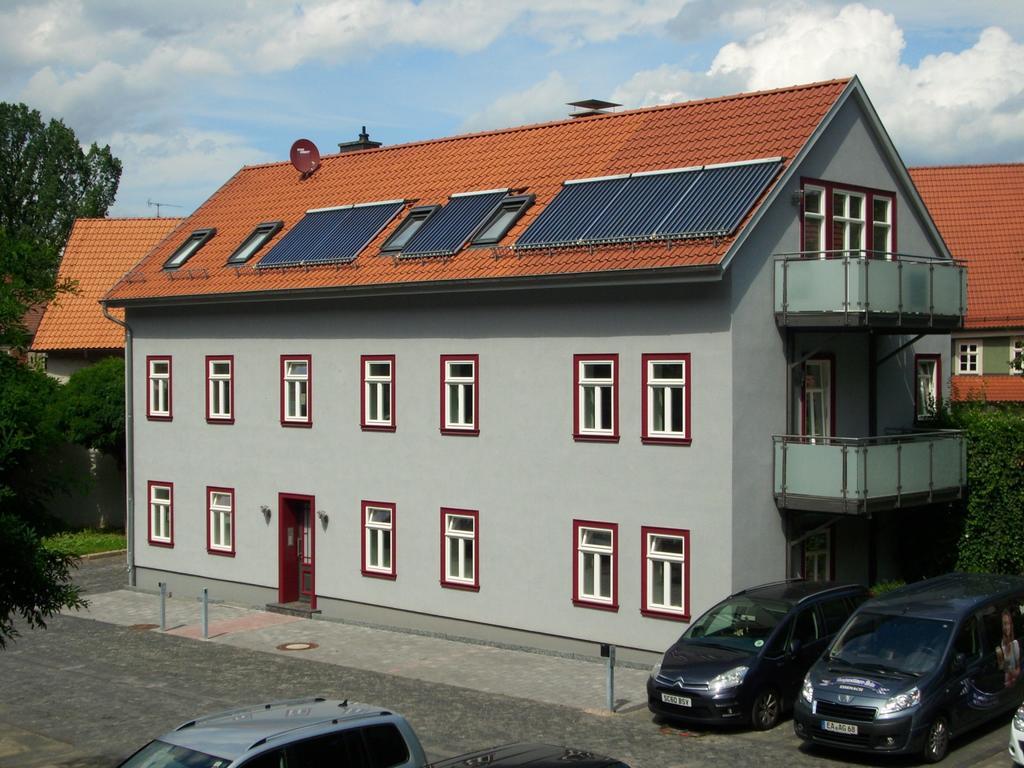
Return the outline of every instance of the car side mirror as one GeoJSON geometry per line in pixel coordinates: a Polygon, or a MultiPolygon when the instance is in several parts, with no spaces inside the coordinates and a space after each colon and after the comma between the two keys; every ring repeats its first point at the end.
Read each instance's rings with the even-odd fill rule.
{"type": "Polygon", "coordinates": [[[963,672],[967,665],[967,657],[963,652],[955,653],[952,663],[951,668],[954,673],[963,672]]]}
{"type": "Polygon", "coordinates": [[[801,649],[802,645],[801,641],[797,638],[793,638],[790,642],[788,648],[788,653],[792,656],[797,655],[801,649]]]}

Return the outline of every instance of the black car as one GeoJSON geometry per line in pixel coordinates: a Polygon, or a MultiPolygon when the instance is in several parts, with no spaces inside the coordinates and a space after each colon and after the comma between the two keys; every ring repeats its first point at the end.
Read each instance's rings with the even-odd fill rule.
{"type": "Polygon", "coordinates": [[[1024,698],[1020,637],[1024,632],[1024,577],[961,573],[942,576],[909,585],[863,604],[835,639],[828,651],[808,672],[793,716],[796,735],[812,743],[865,752],[892,754],[920,753],[928,763],[943,760],[952,737],[1013,711],[1024,698]]]}
{"type": "Polygon", "coordinates": [[[478,766],[529,766],[529,768],[560,768],[568,764],[576,768],[630,768],[624,762],[588,752],[559,746],[535,743],[518,743],[499,746],[463,755],[431,764],[430,768],[474,768],[478,766]]]}
{"type": "Polygon", "coordinates": [[[866,589],[860,585],[790,580],[745,589],[730,596],[696,619],[653,669],[647,684],[649,710],[659,717],[706,724],[748,723],[760,731],[775,727],[784,711],[792,707],[806,673],[857,606],[869,597],[866,589]]]}

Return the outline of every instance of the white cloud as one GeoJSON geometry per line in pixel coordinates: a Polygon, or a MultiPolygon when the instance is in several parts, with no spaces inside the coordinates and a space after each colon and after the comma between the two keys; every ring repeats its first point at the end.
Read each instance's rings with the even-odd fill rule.
{"type": "Polygon", "coordinates": [[[155,216],[155,209],[146,205],[146,200],[154,200],[171,206],[180,205],[184,208],[168,207],[160,212],[164,215],[178,216],[190,214],[195,201],[204,200],[243,166],[278,160],[251,146],[243,137],[223,132],[184,129],[164,134],[117,132],[109,136],[112,152],[122,160],[124,168],[116,202],[110,214],[117,216],[155,216]]]}
{"type": "MultiPolygon", "coordinates": [[[[904,34],[893,15],[855,3],[838,9],[793,4],[775,9],[769,23],[740,40],[722,46],[705,73],[668,65],[636,73],[618,88],[616,99],[634,107],[691,97],[787,86],[856,74],[860,78],[901,154],[911,162],[965,162],[975,160],[1024,161],[1024,47],[1001,28],[984,29],[974,44],[962,51],[925,56],[915,67],[901,59],[905,46],[904,34]]],[[[725,9],[735,16],[745,11],[744,3],[735,2],[725,9]]]]}
{"type": "Polygon", "coordinates": [[[579,92],[562,74],[556,71],[549,74],[545,79],[522,91],[505,95],[495,100],[483,110],[468,117],[463,124],[463,129],[472,131],[492,129],[562,118],[568,116],[570,108],[565,104],[579,92]]]}

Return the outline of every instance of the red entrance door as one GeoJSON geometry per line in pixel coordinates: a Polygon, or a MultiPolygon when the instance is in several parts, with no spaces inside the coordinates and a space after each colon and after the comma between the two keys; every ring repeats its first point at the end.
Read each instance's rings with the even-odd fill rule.
{"type": "Polygon", "coordinates": [[[309,601],[311,609],[316,607],[314,574],[315,530],[312,523],[314,500],[312,496],[279,494],[279,601],[283,603],[305,600],[309,601]]]}

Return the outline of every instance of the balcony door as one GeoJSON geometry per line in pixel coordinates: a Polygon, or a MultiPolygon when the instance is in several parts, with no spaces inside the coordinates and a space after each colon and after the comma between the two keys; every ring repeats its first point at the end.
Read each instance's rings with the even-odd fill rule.
{"type": "Polygon", "coordinates": [[[801,434],[813,439],[833,437],[835,432],[835,414],[834,361],[831,357],[816,357],[807,360],[804,365],[804,371],[802,393],[801,434]]]}

